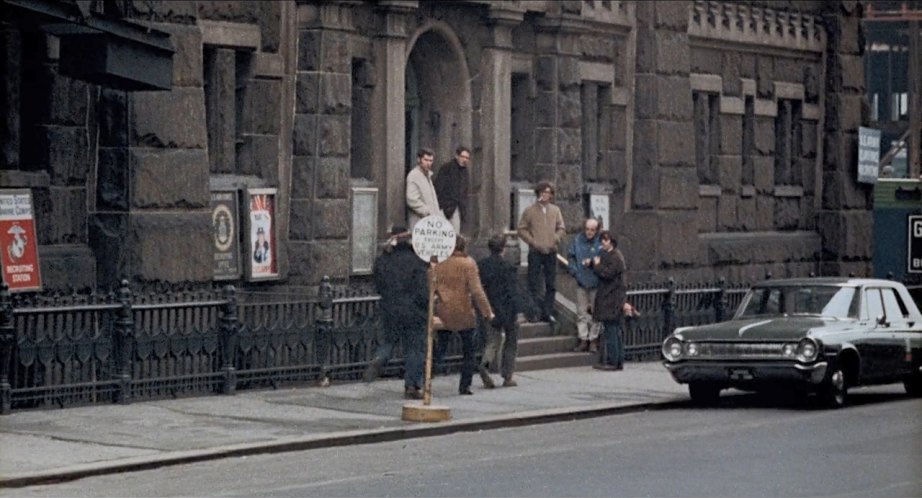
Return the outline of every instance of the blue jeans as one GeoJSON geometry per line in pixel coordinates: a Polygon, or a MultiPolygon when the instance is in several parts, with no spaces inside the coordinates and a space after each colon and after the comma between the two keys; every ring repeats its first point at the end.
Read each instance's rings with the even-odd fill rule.
{"type": "Polygon", "coordinates": [[[619,367],[623,367],[624,359],[624,350],[621,333],[622,333],[620,320],[608,320],[603,322],[603,333],[604,347],[601,353],[600,363],[619,367]]]}
{"type": "Polygon", "coordinates": [[[412,387],[421,388],[423,384],[423,374],[425,358],[426,333],[424,328],[402,327],[388,331],[385,341],[378,348],[374,358],[383,366],[389,361],[393,354],[394,348],[398,340],[402,341],[405,365],[405,372],[404,379],[406,388],[412,387]]]}

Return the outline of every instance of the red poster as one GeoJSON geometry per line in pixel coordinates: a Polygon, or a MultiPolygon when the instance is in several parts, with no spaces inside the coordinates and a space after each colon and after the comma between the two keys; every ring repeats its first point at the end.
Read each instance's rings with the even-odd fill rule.
{"type": "Polygon", "coordinates": [[[41,290],[40,266],[38,258],[37,241],[31,193],[29,189],[16,189],[14,190],[0,190],[0,261],[2,268],[3,279],[13,292],[32,290],[41,290]]]}

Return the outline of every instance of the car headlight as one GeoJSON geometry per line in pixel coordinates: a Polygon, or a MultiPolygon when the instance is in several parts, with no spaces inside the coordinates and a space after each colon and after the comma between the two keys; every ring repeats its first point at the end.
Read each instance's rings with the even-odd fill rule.
{"type": "Polygon", "coordinates": [[[809,338],[805,338],[798,343],[797,350],[797,359],[803,362],[811,362],[815,360],[819,353],[819,348],[815,340],[809,338]]]}
{"type": "Polygon", "coordinates": [[[676,361],[681,358],[682,355],[683,345],[681,340],[675,337],[670,337],[664,341],[662,348],[662,353],[665,358],[670,361],[676,361]]]}
{"type": "Polygon", "coordinates": [[[690,342],[685,345],[684,350],[685,354],[691,357],[698,355],[699,351],[697,343],[690,342]]]}
{"type": "Polygon", "coordinates": [[[783,357],[788,358],[794,358],[797,353],[797,344],[787,343],[782,345],[782,353],[783,357]]]}

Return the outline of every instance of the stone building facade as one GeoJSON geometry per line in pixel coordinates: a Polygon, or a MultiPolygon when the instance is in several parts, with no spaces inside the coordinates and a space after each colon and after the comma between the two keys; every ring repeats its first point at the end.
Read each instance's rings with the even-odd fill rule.
{"type": "MultiPolygon", "coordinates": [[[[43,278],[50,288],[108,286],[125,277],[137,282],[211,283],[215,249],[211,192],[276,188],[277,284],[314,286],[324,274],[343,281],[365,278],[375,247],[390,226],[404,221],[404,181],[419,146],[434,148],[437,165],[450,158],[456,145],[469,145],[473,151],[471,215],[461,230],[480,242],[493,233],[514,228],[522,193],[542,179],[553,180],[569,231],[575,234],[591,202],[601,201],[626,256],[632,281],[676,279],[750,281],[763,275],[870,274],[871,238],[870,190],[856,183],[856,144],[864,87],[859,3],[854,1],[724,2],[705,0],[665,2],[583,1],[272,1],[117,2],[126,21],[169,33],[174,49],[170,90],[134,91],[73,79],[59,72],[60,38],[47,32],[38,15],[3,6],[3,115],[0,187],[31,189],[36,204],[43,278]]],[[[233,283],[248,281],[244,271],[233,283]]]]}

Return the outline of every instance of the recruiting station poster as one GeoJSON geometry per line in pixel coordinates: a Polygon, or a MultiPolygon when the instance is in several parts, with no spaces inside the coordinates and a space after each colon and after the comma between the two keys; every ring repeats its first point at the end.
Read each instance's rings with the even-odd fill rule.
{"type": "Polygon", "coordinates": [[[36,232],[31,191],[27,189],[0,189],[0,248],[3,280],[9,287],[11,292],[33,291],[42,289],[36,232]]]}

